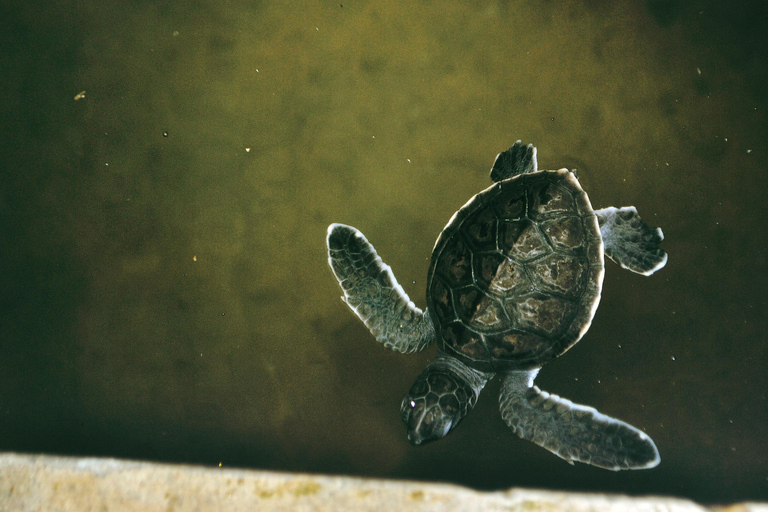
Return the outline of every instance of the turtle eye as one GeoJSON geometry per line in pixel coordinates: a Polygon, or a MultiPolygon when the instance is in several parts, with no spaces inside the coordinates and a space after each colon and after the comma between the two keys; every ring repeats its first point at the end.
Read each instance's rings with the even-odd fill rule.
{"type": "Polygon", "coordinates": [[[401,405],[401,418],[403,422],[409,425],[413,421],[412,418],[420,418],[424,413],[426,406],[424,399],[413,399],[409,396],[406,396],[401,405]]]}

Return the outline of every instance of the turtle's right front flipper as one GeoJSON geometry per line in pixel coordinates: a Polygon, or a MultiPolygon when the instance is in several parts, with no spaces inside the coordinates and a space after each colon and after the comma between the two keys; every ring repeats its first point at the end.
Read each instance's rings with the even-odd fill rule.
{"type": "Polygon", "coordinates": [[[385,264],[377,254],[374,248],[360,231],[353,227],[340,224],[333,224],[328,227],[327,240],[329,263],[345,295],[343,299],[368,328],[378,341],[388,348],[404,353],[409,353],[423,350],[435,337],[434,327],[428,314],[417,308],[397,282],[389,266],[385,264]]]}
{"type": "Polygon", "coordinates": [[[510,372],[504,377],[500,400],[501,415],[505,422],[521,438],[534,442],[570,463],[577,461],[616,471],[623,469],[645,469],[655,467],[660,461],[658,450],[648,435],[628,424],[600,413],[593,408],[580,405],[541,390],[532,383],[537,370],[527,372],[510,372]]]}

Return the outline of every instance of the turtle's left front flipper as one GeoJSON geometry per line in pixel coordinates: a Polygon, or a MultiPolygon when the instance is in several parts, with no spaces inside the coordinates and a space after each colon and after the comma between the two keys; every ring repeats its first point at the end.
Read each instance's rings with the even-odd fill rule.
{"type": "Polygon", "coordinates": [[[333,224],[328,227],[327,242],[330,265],[345,295],[343,299],[368,328],[378,341],[388,348],[404,353],[409,353],[419,351],[426,347],[435,337],[434,327],[428,313],[417,308],[397,282],[389,266],[385,264],[377,254],[374,248],[360,231],[353,227],[340,224],[333,224]]]}
{"type": "Polygon", "coordinates": [[[623,469],[643,469],[655,467],[660,461],[658,450],[648,435],[626,423],[600,413],[593,408],[580,405],[543,391],[532,383],[538,369],[528,372],[510,372],[504,377],[500,399],[501,415],[505,422],[520,437],[538,444],[570,463],[577,461],[616,471],[623,469]]]}
{"type": "Polygon", "coordinates": [[[665,266],[667,259],[667,255],[658,245],[664,238],[661,228],[651,228],[640,217],[634,206],[620,208],[610,207],[595,211],[600,227],[601,234],[605,248],[605,254],[622,267],[640,274],[649,275],[665,266]]]}

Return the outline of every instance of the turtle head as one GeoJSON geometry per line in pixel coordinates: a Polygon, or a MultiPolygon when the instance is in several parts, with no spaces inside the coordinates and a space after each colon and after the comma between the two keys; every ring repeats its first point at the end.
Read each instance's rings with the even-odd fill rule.
{"type": "Polygon", "coordinates": [[[445,368],[437,368],[430,366],[419,376],[403,400],[401,407],[401,416],[408,429],[408,439],[412,445],[418,445],[439,439],[447,435],[460,421],[473,406],[476,401],[476,394],[468,382],[456,373],[445,368]]]}

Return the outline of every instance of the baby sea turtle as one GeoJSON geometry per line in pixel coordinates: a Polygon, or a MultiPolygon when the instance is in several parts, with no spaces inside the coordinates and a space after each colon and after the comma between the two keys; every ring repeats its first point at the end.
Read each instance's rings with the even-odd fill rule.
{"type": "Polygon", "coordinates": [[[490,174],[495,184],[474,196],[453,215],[434,246],[427,278],[427,309],[423,312],[414,305],[363,234],[353,227],[333,223],[326,233],[330,265],[345,294],[344,300],[383,346],[404,353],[418,352],[437,339],[438,355],[418,377],[401,404],[401,415],[408,428],[408,439],[414,446],[446,436],[474,406],[483,387],[497,372],[503,376],[499,406],[503,420],[518,436],[536,443],[572,464],[575,460],[611,470],[652,468],[660,462],[658,451],[650,437],[633,426],[539,389],[532,383],[542,365],[564,353],[578,341],[588,329],[599,303],[604,273],[604,253],[622,267],[647,276],[666,265],[667,255],[658,245],[663,239],[662,230],[645,225],[634,207],[608,208],[594,211],[574,172],[566,170],[537,170],[536,148],[517,141],[510,149],[497,156],[490,174]]]}

